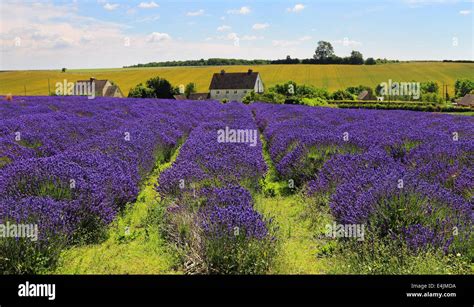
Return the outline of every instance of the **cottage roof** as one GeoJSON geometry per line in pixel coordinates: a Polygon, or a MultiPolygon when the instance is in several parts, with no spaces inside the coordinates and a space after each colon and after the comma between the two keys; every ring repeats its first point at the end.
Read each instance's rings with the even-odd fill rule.
{"type": "Polygon", "coordinates": [[[226,73],[224,70],[220,73],[216,73],[213,75],[210,87],[211,90],[222,89],[254,89],[259,73],[249,70],[248,72],[242,73],[226,73]]]}

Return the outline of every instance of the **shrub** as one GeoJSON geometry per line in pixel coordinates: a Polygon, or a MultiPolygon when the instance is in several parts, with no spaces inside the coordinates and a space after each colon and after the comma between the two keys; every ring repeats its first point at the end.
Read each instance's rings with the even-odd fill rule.
{"type": "Polygon", "coordinates": [[[337,90],[331,95],[331,99],[336,100],[355,100],[355,99],[354,95],[349,92],[345,90],[337,90]]]}
{"type": "Polygon", "coordinates": [[[473,90],[474,90],[474,81],[473,81],[469,79],[457,79],[455,83],[455,97],[457,98],[465,96],[467,94],[473,90]]]}
{"type": "Polygon", "coordinates": [[[275,239],[269,227],[272,227],[271,221],[266,222],[260,214],[253,209],[251,205],[245,204],[237,204],[223,207],[219,206],[214,206],[204,211],[201,217],[201,223],[203,231],[203,253],[206,265],[210,273],[219,274],[262,274],[268,271],[272,263],[275,252],[275,239]]]}

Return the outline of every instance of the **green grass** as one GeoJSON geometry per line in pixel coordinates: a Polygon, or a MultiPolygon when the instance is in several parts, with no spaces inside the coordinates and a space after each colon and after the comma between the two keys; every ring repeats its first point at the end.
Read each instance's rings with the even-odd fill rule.
{"type": "Polygon", "coordinates": [[[180,274],[177,256],[167,244],[157,228],[147,222],[150,206],[159,206],[159,195],[154,188],[160,173],[174,161],[179,151],[178,149],[171,158],[170,162],[158,164],[155,169],[145,181],[135,203],[130,205],[109,228],[107,240],[100,244],[77,246],[63,252],[56,270],[51,273],[58,274],[180,274]]]}
{"type": "Polygon", "coordinates": [[[264,197],[260,195],[255,198],[255,208],[266,217],[271,217],[278,226],[278,239],[280,242],[280,248],[273,268],[269,274],[326,274],[330,265],[330,259],[323,259],[317,257],[323,247],[315,232],[311,226],[311,221],[305,217],[305,207],[303,206],[299,197],[295,195],[291,196],[264,197]]]}
{"type": "Polygon", "coordinates": [[[470,116],[474,116],[474,111],[470,112],[454,112],[448,113],[451,115],[459,115],[470,116]]]}
{"type": "Polygon", "coordinates": [[[0,156],[0,168],[1,168],[9,164],[10,162],[11,164],[11,159],[9,157],[5,156],[0,156]]]}
{"type": "Polygon", "coordinates": [[[24,95],[24,86],[26,86],[26,95],[48,95],[48,77],[50,81],[51,92],[54,92],[56,82],[61,82],[65,79],[72,82],[93,77],[112,80],[119,86],[126,96],[130,88],[156,75],[167,79],[174,85],[186,84],[190,82],[195,82],[199,92],[207,91],[213,74],[224,69],[228,72],[239,72],[246,71],[250,68],[260,73],[266,87],[292,80],[300,84],[306,84],[324,88],[333,91],[351,86],[364,85],[374,87],[381,82],[388,82],[389,78],[395,81],[435,81],[439,84],[448,84],[451,96],[453,93],[455,80],[461,78],[471,78],[474,70],[474,64],[470,63],[414,62],[410,63],[398,63],[368,66],[362,65],[272,65],[230,66],[182,67],[142,68],[116,68],[67,70],[64,74],[59,70],[25,71],[10,71],[0,72],[0,94],[24,95]]]}

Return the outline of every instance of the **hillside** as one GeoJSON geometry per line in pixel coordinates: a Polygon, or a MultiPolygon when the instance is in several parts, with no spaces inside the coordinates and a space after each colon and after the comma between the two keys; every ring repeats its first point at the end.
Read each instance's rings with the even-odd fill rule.
{"type": "Polygon", "coordinates": [[[175,67],[163,68],[133,68],[69,70],[65,73],[51,70],[39,71],[14,71],[0,72],[0,94],[23,95],[26,87],[26,95],[48,95],[48,77],[50,81],[51,91],[54,91],[56,82],[63,82],[63,80],[74,81],[94,76],[98,79],[111,79],[118,85],[126,96],[130,88],[141,82],[145,81],[151,77],[158,76],[168,79],[173,85],[186,84],[190,82],[195,82],[199,91],[207,91],[213,73],[218,72],[223,69],[229,72],[245,71],[250,68],[261,73],[265,86],[271,86],[277,83],[293,80],[298,83],[310,84],[319,87],[324,87],[332,91],[339,89],[362,84],[374,87],[381,82],[386,82],[390,79],[397,81],[425,81],[430,80],[437,81],[441,86],[443,82],[449,85],[448,90],[453,93],[455,80],[461,78],[468,78],[474,76],[474,64],[468,63],[416,62],[412,63],[399,63],[367,66],[367,65],[268,65],[242,66],[175,67]]]}

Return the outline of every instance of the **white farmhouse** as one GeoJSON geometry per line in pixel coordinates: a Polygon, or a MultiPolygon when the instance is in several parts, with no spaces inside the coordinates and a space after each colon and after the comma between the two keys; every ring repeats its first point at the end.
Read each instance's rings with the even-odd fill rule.
{"type": "Polygon", "coordinates": [[[253,91],[257,93],[263,93],[264,89],[264,86],[259,73],[249,69],[247,73],[227,73],[223,70],[219,73],[214,73],[210,86],[210,98],[214,100],[220,100],[227,99],[230,101],[241,101],[247,93],[253,91]]]}

